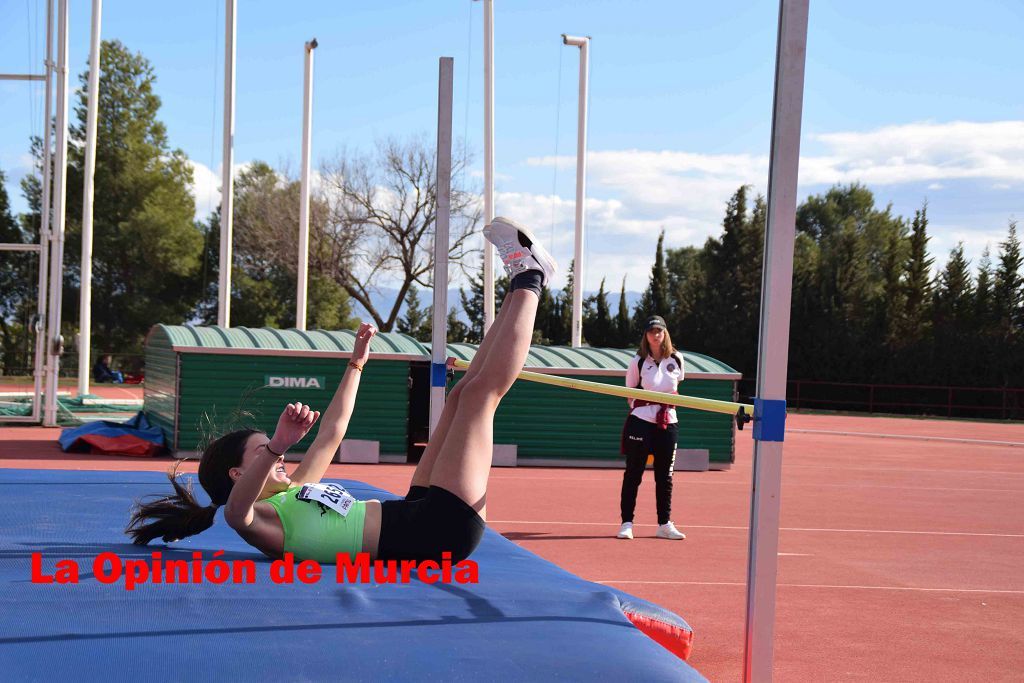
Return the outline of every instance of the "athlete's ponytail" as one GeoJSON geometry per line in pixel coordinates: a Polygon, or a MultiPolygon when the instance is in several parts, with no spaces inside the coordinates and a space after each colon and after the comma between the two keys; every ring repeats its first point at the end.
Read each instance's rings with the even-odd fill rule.
{"type": "Polygon", "coordinates": [[[183,485],[177,478],[177,470],[180,460],[168,475],[174,491],[173,495],[142,501],[137,501],[131,512],[130,521],[126,531],[136,545],[144,545],[159,537],[166,543],[197,534],[209,528],[214,523],[217,507],[225,505],[234,483],[229,474],[231,469],[240,465],[247,439],[258,430],[245,429],[229,433],[212,442],[204,451],[200,462],[198,474],[200,483],[211,499],[212,504],[204,507],[197,502],[193,494],[191,485],[183,485]]]}

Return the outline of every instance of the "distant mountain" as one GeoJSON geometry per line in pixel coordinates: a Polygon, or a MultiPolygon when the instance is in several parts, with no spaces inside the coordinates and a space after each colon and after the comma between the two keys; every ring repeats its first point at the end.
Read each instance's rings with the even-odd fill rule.
{"type": "MultiPolygon", "coordinates": [[[[393,303],[398,292],[397,288],[383,288],[371,296],[371,301],[381,315],[386,315],[393,303]]],[[[460,295],[458,288],[448,290],[448,309],[455,307],[461,320],[468,323],[468,318],[462,308],[460,295]]],[[[637,303],[642,298],[642,293],[638,292],[626,291],[626,303],[631,315],[637,303]]],[[[619,292],[609,292],[607,296],[612,317],[617,315],[620,297],[619,292]]],[[[364,308],[352,300],[353,313],[355,317],[370,319],[364,308]]],[[[432,290],[422,290],[420,294],[420,299],[424,307],[432,305],[432,290]]],[[[584,291],[584,298],[595,295],[597,291],[584,291]]],[[[399,318],[404,316],[406,307],[403,301],[399,318]]]]}

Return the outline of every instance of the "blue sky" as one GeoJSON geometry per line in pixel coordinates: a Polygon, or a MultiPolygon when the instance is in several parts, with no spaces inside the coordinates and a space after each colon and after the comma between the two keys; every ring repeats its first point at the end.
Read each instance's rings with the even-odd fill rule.
{"type": "MultiPolygon", "coordinates": [[[[737,3],[495,0],[497,211],[532,222],[565,264],[572,257],[578,49],[561,46],[561,32],[593,36],[589,133],[587,290],[607,276],[610,290],[644,288],[659,230],[664,226],[668,246],[698,245],[718,231],[726,199],[741,183],[766,188],[778,2],[765,0],[737,3]]],[[[959,240],[975,263],[986,243],[996,251],[1011,218],[1024,218],[1024,61],[1020,54],[1024,3],[931,1],[831,3],[811,0],[801,166],[801,198],[840,182],[862,181],[875,191],[877,201],[908,217],[927,199],[937,266],[959,240]]],[[[343,148],[370,150],[377,138],[436,134],[437,57],[455,57],[454,134],[476,152],[474,183],[482,188],[482,5],[466,0],[258,3],[239,1],[235,159],[238,164],[260,159],[296,170],[300,154],[303,42],[317,36],[313,143],[315,160],[330,158],[343,148]]],[[[172,4],[105,1],[102,37],[120,40],[152,61],[171,143],[196,162],[196,194],[201,215],[217,201],[223,74],[223,3],[182,0],[172,4]]],[[[41,86],[0,82],[0,164],[16,211],[24,208],[17,182],[27,170],[28,136],[41,127],[41,86]]],[[[40,0],[0,0],[0,73],[38,71],[43,51],[44,3],[40,0]]],[[[71,68],[75,85],[88,60],[90,2],[71,0],[71,68]]]]}

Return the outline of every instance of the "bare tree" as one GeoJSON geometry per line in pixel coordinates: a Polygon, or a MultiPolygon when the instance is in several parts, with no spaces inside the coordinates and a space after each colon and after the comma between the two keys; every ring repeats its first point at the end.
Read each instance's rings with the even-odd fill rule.
{"type": "MultiPolygon", "coordinates": [[[[407,140],[388,139],[377,143],[374,155],[349,155],[342,151],[331,161],[322,164],[322,198],[330,208],[331,215],[325,237],[332,240],[332,252],[337,256],[335,277],[349,295],[363,306],[383,332],[392,330],[410,287],[414,284],[431,289],[434,263],[433,242],[437,216],[435,149],[420,136],[407,140]],[[386,310],[378,310],[370,295],[385,285],[399,287],[394,300],[386,310]]],[[[462,268],[467,256],[476,250],[468,245],[482,215],[479,197],[460,185],[469,160],[464,152],[453,159],[449,259],[453,266],[462,268]]]]}
{"type": "MultiPolygon", "coordinates": [[[[254,161],[238,175],[235,185],[233,257],[232,320],[236,325],[281,327],[295,324],[300,192],[300,181],[289,177],[287,169],[275,170],[263,161],[254,161]]],[[[351,327],[349,297],[336,279],[339,256],[336,247],[330,207],[322,200],[323,193],[316,193],[310,201],[310,225],[307,324],[328,329],[351,327]]],[[[215,297],[208,301],[199,314],[212,323],[216,302],[215,297]]],[[[215,264],[220,243],[210,240],[208,257],[215,264]]],[[[215,237],[220,229],[212,231],[215,237]]]]}

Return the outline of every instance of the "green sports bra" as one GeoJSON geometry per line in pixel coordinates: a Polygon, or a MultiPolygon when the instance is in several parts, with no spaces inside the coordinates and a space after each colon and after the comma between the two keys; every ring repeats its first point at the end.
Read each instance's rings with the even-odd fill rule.
{"type": "Polygon", "coordinates": [[[264,500],[276,510],[281,521],[284,533],[284,552],[293,554],[297,560],[311,559],[323,563],[335,563],[337,553],[347,553],[354,561],[356,553],[362,552],[362,545],[366,502],[357,500],[340,485],[328,483],[298,485],[264,500]]]}

